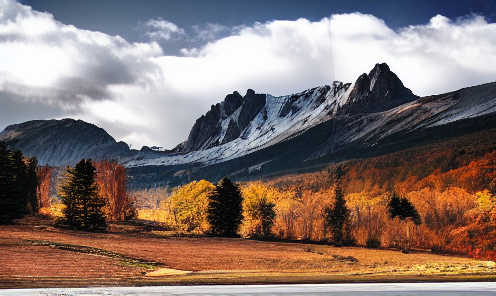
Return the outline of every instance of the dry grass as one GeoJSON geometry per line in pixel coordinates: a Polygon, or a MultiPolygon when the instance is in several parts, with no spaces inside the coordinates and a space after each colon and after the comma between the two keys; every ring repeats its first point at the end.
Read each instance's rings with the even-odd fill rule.
{"type": "Polygon", "coordinates": [[[266,242],[253,240],[200,237],[169,237],[142,230],[142,226],[129,223],[113,224],[110,233],[88,233],[55,228],[48,223],[27,220],[26,225],[0,226],[0,288],[13,287],[77,286],[100,285],[140,285],[210,283],[287,283],[353,281],[379,281],[406,280],[421,276],[423,280],[455,280],[465,278],[492,280],[496,279],[496,271],[493,264],[466,258],[442,256],[423,252],[407,254],[390,250],[373,250],[361,248],[337,248],[330,246],[298,243],[266,242]],[[153,270],[160,274],[158,267],[163,269],[163,276],[147,277],[153,270]],[[177,275],[166,275],[165,269],[174,269],[177,275]],[[180,271],[192,271],[185,274],[180,271]]]}

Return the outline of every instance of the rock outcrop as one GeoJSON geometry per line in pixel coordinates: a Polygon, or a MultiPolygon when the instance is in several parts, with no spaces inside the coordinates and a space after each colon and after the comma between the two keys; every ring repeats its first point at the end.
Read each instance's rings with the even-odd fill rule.
{"type": "Polygon", "coordinates": [[[253,90],[249,89],[243,98],[238,92],[227,95],[223,102],[211,106],[210,111],[200,117],[195,123],[191,131],[187,140],[182,147],[178,148],[178,151],[186,153],[188,152],[207,149],[227,143],[239,137],[241,133],[251,122],[264,106],[266,101],[266,94],[256,94],[253,90]],[[226,128],[222,126],[222,122],[229,118],[226,128]]]}
{"type": "Polygon", "coordinates": [[[340,108],[339,113],[348,114],[372,113],[385,111],[408,102],[418,99],[410,90],[404,86],[402,82],[395,73],[391,72],[387,64],[384,63],[375,65],[368,75],[364,73],[357,79],[346,103],[340,108]]]}

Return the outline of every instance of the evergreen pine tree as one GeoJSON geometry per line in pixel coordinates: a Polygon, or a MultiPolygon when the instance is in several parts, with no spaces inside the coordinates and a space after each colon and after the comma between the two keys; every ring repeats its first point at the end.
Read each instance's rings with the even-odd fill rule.
{"type": "Polygon", "coordinates": [[[17,218],[20,218],[29,213],[28,204],[28,197],[27,174],[27,166],[24,161],[22,153],[18,150],[14,150],[12,153],[12,157],[13,181],[13,191],[11,192],[12,196],[16,201],[16,208],[17,218]]]}
{"type": "Polygon", "coordinates": [[[414,206],[410,202],[409,200],[404,197],[400,197],[393,191],[389,205],[389,211],[391,218],[399,217],[400,220],[404,220],[406,218],[410,217],[416,225],[421,225],[421,218],[414,206]]]}
{"type": "Polygon", "coordinates": [[[256,210],[256,216],[258,216],[261,221],[261,236],[264,237],[269,237],[271,234],[271,229],[274,224],[276,216],[275,208],[275,204],[266,200],[262,200],[257,206],[258,206],[256,210]]]}
{"type": "Polygon", "coordinates": [[[13,214],[13,210],[16,205],[16,201],[12,197],[13,185],[13,181],[12,160],[10,150],[8,150],[3,142],[0,142],[0,224],[12,224],[15,218],[13,214]]]}
{"type": "Polygon", "coordinates": [[[0,142],[0,224],[12,224],[14,219],[21,218],[28,213],[28,204],[27,195],[28,191],[27,176],[27,167],[24,161],[22,153],[19,151],[10,151],[3,142],[0,142]]]}
{"type": "Polygon", "coordinates": [[[106,220],[103,210],[105,203],[104,199],[98,196],[97,186],[95,181],[96,170],[92,163],[91,159],[87,160],[83,159],[73,168],[68,167],[66,184],[62,188],[62,200],[65,206],[63,224],[72,228],[88,231],[105,231],[107,227],[106,220]]]}
{"type": "Polygon", "coordinates": [[[237,237],[237,231],[242,221],[242,199],[239,187],[228,178],[226,176],[217,184],[215,188],[209,196],[209,204],[207,210],[207,219],[211,226],[211,231],[213,235],[227,237],[237,237]]]}
{"type": "Polygon", "coordinates": [[[324,215],[326,227],[330,227],[333,241],[334,244],[339,246],[344,245],[349,245],[353,244],[353,238],[351,237],[350,224],[350,211],[346,205],[346,201],[344,198],[344,193],[342,181],[343,178],[346,173],[340,165],[334,173],[335,185],[335,203],[333,207],[327,207],[324,211],[324,215]]]}
{"type": "Polygon", "coordinates": [[[38,182],[37,169],[38,163],[37,159],[34,157],[29,159],[26,169],[26,196],[28,204],[29,211],[32,213],[38,213],[38,198],[37,194],[38,186],[38,182]]]}

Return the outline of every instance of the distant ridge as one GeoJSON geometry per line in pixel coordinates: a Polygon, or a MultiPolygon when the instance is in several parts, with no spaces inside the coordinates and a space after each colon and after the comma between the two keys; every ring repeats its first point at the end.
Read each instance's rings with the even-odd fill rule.
{"type": "Polygon", "coordinates": [[[8,126],[4,131],[0,133],[0,141],[6,142],[11,148],[21,150],[25,156],[31,157],[36,156],[40,165],[61,166],[74,165],[80,160],[84,158],[91,158],[96,160],[118,158],[129,154],[129,148],[127,144],[123,142],[118,143],[104,130],[94,125],[80,120],[68,119],[60,120],[35,120],[8,126]]]}

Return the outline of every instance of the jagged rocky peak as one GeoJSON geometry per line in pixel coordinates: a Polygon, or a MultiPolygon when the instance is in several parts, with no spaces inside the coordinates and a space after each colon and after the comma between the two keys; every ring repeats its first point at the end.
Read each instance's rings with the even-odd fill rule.
{"type": "Polygon", "coordinates": [[[364,113],[372,113],[385,111],[405,103],[418,99],[418,96],[414,95],[410,89],[406,88],[396,74],[391,71],[386,63],[376,64],[369,74],[364,73],[357,79],[346,103],[341,109],[341,113],[355,114],[364,113]]]}
{"type": "Polygon", "coordinates": [[[266,94],[256,94],[254,90],[248,89],[244,98],[236,91],[226,96],[223,102],[211,106],[210,111],[200,117],[195,123],[186,141],[183,146],[178,148],[180,152],[187,152],[208,149],[233,140],[239,137],[241,133],[250,123],[265,105],[266,101],[266,94]],[[222,133],[223,129],[223,123],[227,121],[227,127],[225,127],[225,133],[222,133]]]}

